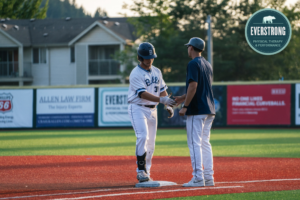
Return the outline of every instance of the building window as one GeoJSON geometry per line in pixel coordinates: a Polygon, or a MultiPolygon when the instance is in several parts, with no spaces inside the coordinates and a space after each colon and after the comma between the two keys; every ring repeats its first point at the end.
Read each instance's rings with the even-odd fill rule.
{"type": "Polygon", "coordinates": [[[70,57],[71,63],[74,63],[75,61],[75,47],[71,47],[70,50],[70,57]]]}
{"type": "Polygon", "coordinates": [[[47,59],[46,58],[46,48],[33,48],[33,63],[46,63],[47,59]]]}
{"type": "Polygon", "coordinates": [[[19,75],[18,58],[18,50],[16,49],[0,49],[0,76],[11,77],[9,76],[15,77],[19,75]]]}
{"type": "Polygon", "coordinates": [[[39,63],[39,49],[38,48],[34,48],[33,51],[33,63],[39,63]]]}
{"type": "Polygon", "coordinates": [[[120,63],[113,58],[114,54],[120,49],[119,45],[105,45],[101,46],[89,46],[89,74],[90,76],[109,75],[118,75],[120,71],[120,63]]]}

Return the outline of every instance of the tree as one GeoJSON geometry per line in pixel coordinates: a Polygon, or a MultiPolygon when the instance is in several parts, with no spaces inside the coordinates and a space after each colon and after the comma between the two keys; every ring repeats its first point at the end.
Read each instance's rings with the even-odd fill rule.
{"type": "Polygon", "coordinates": [[[46,0],[43,7],[40,7],[43,0],[0,0],[0,16],[1,18],[22,19],[28,19],[33,18],[42,19],[46,17],[46,13],[48,8],[48,4],[49,0],[46,0]]]}
{"type": "MultiPolygon", "coordinates": [[[[185,0],[144,0],[146,1],[135,0],[134,5],[128,8],[142,16],[138,18],[131,18],[130,22],[134,24],[137,30],[136,34],[142,36],[142,40],[151,42],[155,46],[158,57],[154,62],[154,65],[160,68],[164,75],[164,80],[173,82],[185,80],[186,66],[189,60],[185,45],[191,37],[197,36],[203,38],[206,36],[205,25],[204,23],[208,14],[215,16],[220,16],[220,20],[216,25],[220,26],[222,23],[228,23],[229,14],[226,8],[229,0],[216,1],[212,0],[198,0],[193,2],[185,0]]],[[[205,51],[203,55],[207,55],[205,51]]]]}
{"type": "Polygon", "coordinates": [[[236,25],[227,27],[224,27],[227,34],[221,38],[219,37],[213,39],[217,42],[214,46],[215,56],[214,61],[215,63],[214,68],[215,80],[221,81],[236,80],[277,80],[282,77],[286,79],[298,79],[299,75],[299,64],[300,60],[296,57],[295,50],[300,48],[298,27],[295,25],[300,18],[300,13],[299,6],[295,5],[290,8],[283,6],[286,0],[271,0],[263,2],[261,1],[245,1],[245,0],[233,6],[233,13],[231,18],[236,25]],[[259,54],[252,50],[246,42],[245,33],[245,26],[250,16],[255,12],[266,7],[276,9],[284,13],[292,24],[293,36],[288,46],[281,52],[275,55],[267,56],[259,54]]]}
{"type": "MultiPolygon", "coordinates": [[[[141,40],[151,42],[155,46],[158,57],[154,62],[154,65],[160,68],[164,74],[165,80],[170,82],[185,81],[186,66],[190,58],[187,57],[187,51],[183,45],[192,37],[200,37],[206,40],[206,33],[205,22],[207,15],[211,15],[213,19],[214,53],[214,81],[255,80],[278,80],[282,75],[287,79],[294,79],[300,76],[299,59],[298,54],[300,46],[299,39],[300,41],[299,27],[300,13],[300,1],[296,4],[290,7],[284,6],[285,0],[271,0],[265,1],[255,0],[251,1],[247,0],[240,0],[239,2],[226,0],[196,0],[192,1],[188,0],[135,0],[133,5],[127,8],[139,14],[142,17],[129,19],[135,26],[137,30],[136,32],[141,38],[141,40]],[[265,7],[276,9],[284,13],[293,25],[293,35],[290,44],[281,52],[272,56],[267,56],[261,55],[252,50],[247,43],[244,34],[246,22],[253,13],[265,7]]],[[[202,55],[206,58],[206,50],[202,55]]]]}
{"type": "Polygon", "coordinates": [[[137,50],[138,46],[137,45],[129,46],[130,45],[124,47],[126,48],[122,51],[119,51],[117,52],[113,55],[113,59],[120,61],[121,63],[122,64],[126,66],[124,71],[120,73],[125,80],[127,80],[126,79],[134,67],[136,66],[137,62],[137,50]]]}
{"type": "Polygon", "coordinates": [[[94,18],[105,17],[103,16],[108,16],[107,12],[103,9],[102,9],[99,7],[98,7],[94,15],[94,18]]]}
{"type": "MultiPolygon", "coordinates": [[[[49,7],[47,13],[47,18],[64,18],[68,17],[77,18],[91,18],[92,16],[86,12],[84,8],[82,6],[78,7],[76,3],[76,0],[63,0],[65,1],[59,0],[52,0],[50,1],[49,2],[49,7]]],[[[46,0],[43,0],[43,3],[46,3],[46,0]]]]}

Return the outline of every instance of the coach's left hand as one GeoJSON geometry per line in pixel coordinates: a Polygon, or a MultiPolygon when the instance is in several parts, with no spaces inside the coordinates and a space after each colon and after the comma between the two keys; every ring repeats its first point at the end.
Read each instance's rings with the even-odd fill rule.
{"type": "Polygon", "coordinates": [[[184,116],[187,110],[187,108],[182,108],[179,112],[179,114],[180,116],[184,116]]]}

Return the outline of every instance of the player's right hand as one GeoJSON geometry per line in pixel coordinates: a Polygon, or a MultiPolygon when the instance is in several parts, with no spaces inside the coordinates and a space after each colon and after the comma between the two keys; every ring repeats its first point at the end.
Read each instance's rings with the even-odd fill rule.
{"type": "Polygon", "coordinates": [[[185,95],[181,95],[183,96],[174,96],[174,98],[177,104],[175,105],[177,106],[185,101],[185,95]]]}
{"type": "Polygon", "coordinates": [[[169,96],[163,96],[165,97],[160,97],[160,103],[161,103],[167,106],[173,107],[176,103],[173,99],[169,98],[169,96]]]}

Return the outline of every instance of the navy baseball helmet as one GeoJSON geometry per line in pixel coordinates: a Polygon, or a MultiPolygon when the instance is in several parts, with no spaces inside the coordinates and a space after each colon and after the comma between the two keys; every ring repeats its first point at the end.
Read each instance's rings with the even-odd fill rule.
{"type": "Polygon", "coordinates": [[[157,57],[154,46],[150,43],[146,42],[144,42],[139,45],[137,53],[138,53],[138,56],[143,58],[144,59],[148,59],[157,58],[157,57]]]}
{"type": "Polygon", "coordinates": [[[185,44],[186,46],[190,46],[188,45],[195,47],[195,48],[200,50],[203,51],[205,47],[205,43],[203,39],[202,41],[202,39],[197,37],[194,37],[190,39],[189,43],[185,44]]]}

